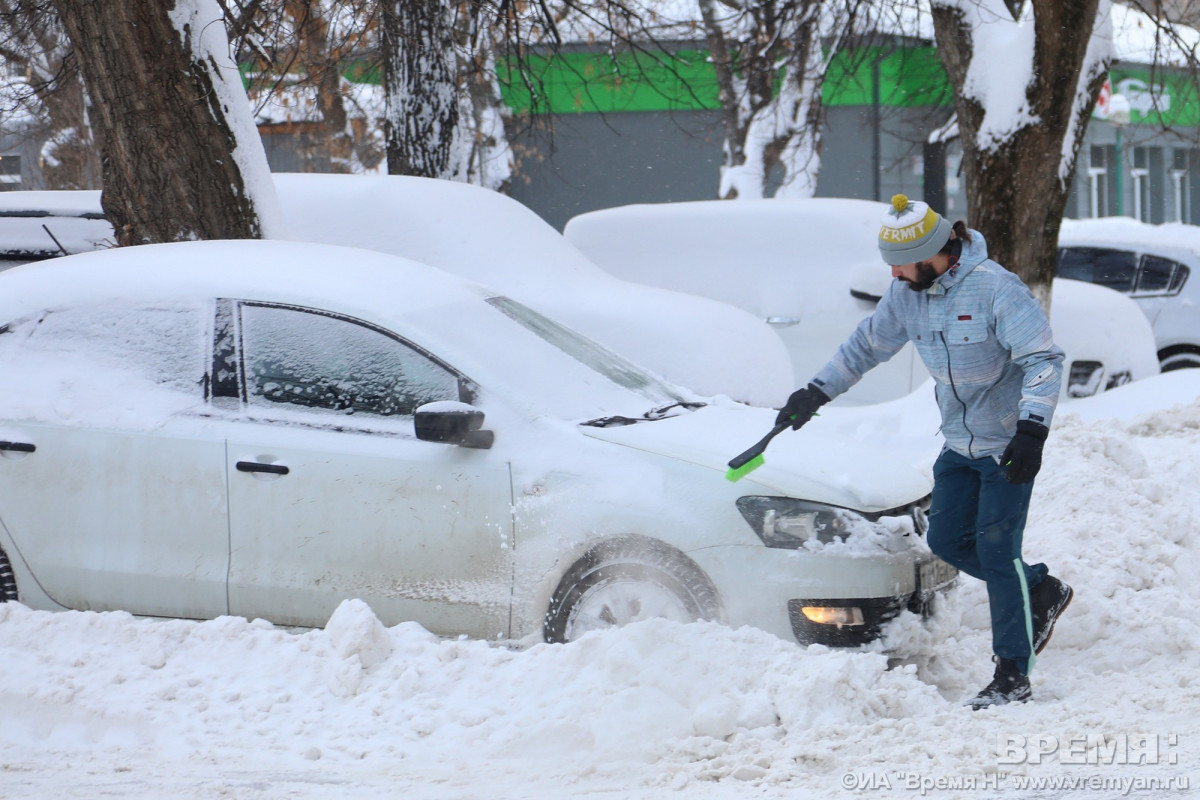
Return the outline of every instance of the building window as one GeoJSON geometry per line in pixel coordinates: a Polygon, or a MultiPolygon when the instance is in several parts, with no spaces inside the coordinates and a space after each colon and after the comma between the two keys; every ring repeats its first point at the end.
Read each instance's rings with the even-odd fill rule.
{"type": "Polygon", "coordinates": [[[1132,192],[1134,205],[1133,212],[1133,218],[1143,221],[1149,221],[1149,205],[1150,173],[1149,169],[1148,148],[1136,146],[1133,150],[1133,163],[1130,173],[1132,181],[1132,192]]]}
{"type": "Polygon", "coordinates": [[[1169,174],[1171,189],[1173,221],[1195,224],[1200,218],[1200,209],[1194,207],[1197,195],[1197,182],[1200,178],[1195,167],[1200,158],[1200,151],[1177,148],[1172,151],[1172,164],[1169,174]]]}
{"type": "Polygon", "coordinates": [[[22,188],[21,163],[20,155],[4,154],[0,156],[0,191],[18,190],[22,188]]]}
{"type": "Polygon", "coordinates": [[[1090,149],[1089,165],[1087,170],[1089,203],[1088,216],[1093,217],[1115,216],[1116,212],[1116,193],[1115,189],[1116,173],[1116,158],[1115,147],[1110,145],[1093,145],[1090,149]]]}
{"type": "Polygon", "coordinates": [[[1159,223],[1165,221],[1163,192],[1161,184],[1161,177],[1163,173],[1163,161],[1161,148],[1135,147],[1132,154],[1132,166],[1129,172],[1132,180],[1133,217],[1144,222],[1159,223]]]}
{"type": "Polygon", "coordinates": [[[1172,166],[1169,172],[1171,186],[1173,221],[1182,222],[1188,221],[1190,200],[1188,195],[1186,179],[1188,171],[1187,167],[1188,151],[1176,148],[1172,153],[1172,166]]]}

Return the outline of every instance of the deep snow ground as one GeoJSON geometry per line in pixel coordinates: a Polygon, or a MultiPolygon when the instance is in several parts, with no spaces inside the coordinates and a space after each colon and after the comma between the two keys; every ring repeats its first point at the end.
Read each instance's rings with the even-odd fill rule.
{"type": "MultiPolygon", "coordinates": [[[[0,798],[489,798],[615,798],[1088,797],[1182,797],[1200,791],[1199,623],[1194,616],[1200,588],[1200,377],[1175,373],[1132,385],[1103,398],[1061,406],[1035,492],[1024,552],[1073,584],[1078,594],[1034,672],[1035,703],[973,712],[959,705],[990,678],[988,624],[982,587],[968,578],[928,628],[910,617],[893,630],[894,654],[806,649],[755,630],[650,622],[587,637],[571,645],[515,647],[437,639],[412,623],[385,630],[362,603],[344,603],[325,630],[294,632],[234,617],[205,622],[139,620],[120,613],[36,613],[14,603],[0,606],[0,798]],[[1083,786],[1021,787],[1022,779],[1080,780],[1083,786]]],[[[829,413],[825,422],[849,430],[893,431],[899,443],[925,438],[908,404],[873,411],[829,413]]]]}

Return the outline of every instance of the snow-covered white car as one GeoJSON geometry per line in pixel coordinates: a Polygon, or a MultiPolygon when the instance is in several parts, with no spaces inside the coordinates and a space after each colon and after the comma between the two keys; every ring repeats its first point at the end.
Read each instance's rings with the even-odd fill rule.
{"type": "MultiPolygon", "coordinates": [[[[581,214],[568,222],[563,235],[588,257],[620,278],[722,299],[744,309],[774,326],[789,350],[796,379],[802,383],[818,371],[864,316],[870,313],[892,279],[876,248],[877,232],[887,204],[856,199],[818,198],[793,200],[703,201],[625,206],[581,214]]],[[[1158,373],[1153,337],[1146,319],[1129,299],[1109,290],[1075,281],[1055,280],[1050,320],[1056,341],[1068,354],[1063,396],[1080,397],[1158,373]]],[[[856,386],[835,401],[844,404],[878,403],[905,395],[929,378],[912,345],[907,345],[895,357],[868,373],[856,386]]]]}
{"type": "Polygon", "coordinates": [[[0,192],[0,270],[26,263],[71,254],[87,252],[109,246],[113,243],[113,230],[100,207],[99,192],[65,190],[61,191],[35,191],[0,192]]]}
{"type": "Polygon", "coordinates": [[[292,242],[241,241],[150,245],[63,257],[0,272],[0,371],[12,390],[0,394],[0,555],[0,593],[37,608],[122,609],[139,615],[202,618],[231,614],[292,625],[321,626],[344,598],[362,598],[389,624],[412,619],[438,634],[562,641],[596,628],[654,616],[752,625],[806,642],[856,646],[880,636],[881,625],[907,608],[927,611],[932,593],[953,583],[954,570],[931,556],[922,538],[929,477],[886,454],[809,429],[776,438],[762,467],[736,483],[725,479],[726,463],[772,428],[774,412],[720,398],[705,402],[510,298],[418,262],[363,250],[292,242]]]}
{"type": "Polygon", "coordinates": [[[1103,286],[1129,296],[1151,323],[1162,371],[1200,366],[1200,278],[1190,278],[1191,272],[1200,269],[1200,227],[1181,223],[1151,224],[1124,217],[1080,220],[1064,220],[1059,235],[1058,275],[1103,286]]]}
{"type": "MultiPolygon", "coordinates": [[[[795,383],[787,350],[770,327],[743,310],[722,301],[619,279],[596,266],[531,210],[506,195],[458,182],[411,177],[314,174],[274,174],[286,229],[282,238],[364,248],[414,259],[490,287],[568,325],[673,382],[708,395],[722,394],[757,406],[779,406],[795,383]]],[[[50,233],[55,233],[67,252],[84,252],[102,242],[94,225],[111,241],[111,228],[100,213],[100,192],[22,192],[0,193],[0,251],[9,238],[55,251],[50,233]],[[80,229],[82,213],[96,217],[87,229],[80,229]]]]}

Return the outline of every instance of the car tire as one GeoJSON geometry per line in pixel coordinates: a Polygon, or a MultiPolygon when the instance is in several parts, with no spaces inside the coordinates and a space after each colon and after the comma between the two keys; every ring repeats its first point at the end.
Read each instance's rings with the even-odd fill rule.
{"type": "Polygon", "coordinates": [[[566,572],[554,593],[544,620],[543,636],[547,642],[560,643],[572,641],[587,631],[615,627],[648,618],[666,618],[684,622],[721,618],[721,606],[716,589],[700,568],[686,555],[664,543],[647,537],[630,535],[613,538],[595,545],[566,572]]]}
{"type": "Polygon", "coordinates": [[[1165,372],[1187,368],[1200,368],[1200,348],[1186,345],[1181,345],[1165,349],[1159,353],[1160,368],[1161,372],[1165,372]]]}
{"type": "Polygon", "coordinates": [[[16,601],[19,599],[15,575],[10,562],[4,550],[0,548],[0,602],[16,601]]]}

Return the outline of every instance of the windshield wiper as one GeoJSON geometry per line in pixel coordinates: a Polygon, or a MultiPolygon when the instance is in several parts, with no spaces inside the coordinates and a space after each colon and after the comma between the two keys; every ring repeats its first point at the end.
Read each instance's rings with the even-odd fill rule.
{"type": "Polygon", "coordinates": [[[676,416],[677,414],[667,413],[677,408],[686,411],[692,410],[704,407],[708,404],[701,402],[678,401],[649,410],[644,416],[646,420],[656,420],[671,416],[676,416]]]}
{"type": "Polygon", "coordinates": [[[621,416],[608,416],[590,420],[580,423],[580,425],[603,428],[630,425],[645,421],[644,419],[638,419],[621,416]]]}
{"type": "Polygon", "coordinates": [[[583,425],[603,428],[630,425],[648,421],[652,421],[679,415],[675,413],[669,413],[676,409],[680,409],[688,411],[703,407],[708,404],[701,402],[694,402],[678,401],[651,409],[639,418],[634,418],[617,415],[598,418],[581,423],[583,425]]]}

